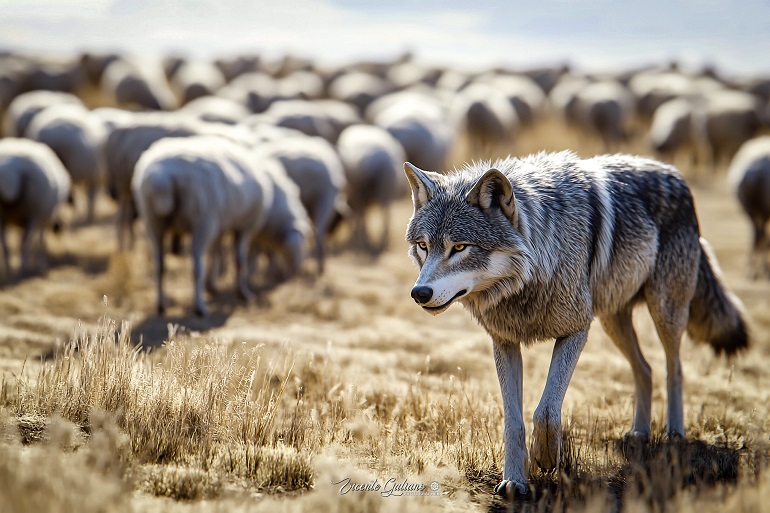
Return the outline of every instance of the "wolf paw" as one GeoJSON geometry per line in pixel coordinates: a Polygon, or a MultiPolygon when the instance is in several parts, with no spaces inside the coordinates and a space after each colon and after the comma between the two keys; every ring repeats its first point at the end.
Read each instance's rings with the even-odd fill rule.
{"type": "Polygon", "coordinates": [[[494,494],[502,497],[508,500],[510,500],[527,497],[529,490],[526,483],[519,483],[509,480],[503,479],[494,489],[494,494]]]}
{"type": "Polygon", "coordinates": [[[646,432],[631,429],[623,435],[622,441],[624,444],[641,445],[647,444],[649,440],[649,434],[646,432]]]}

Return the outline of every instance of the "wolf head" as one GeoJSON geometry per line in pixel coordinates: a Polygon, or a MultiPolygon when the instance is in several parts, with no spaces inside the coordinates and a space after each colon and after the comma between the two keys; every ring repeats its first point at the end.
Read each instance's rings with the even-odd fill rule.
{"type": "Polygon", "coordinates": [[[404,169],[411,188],[414,211],[407,228],[406,238],[410,245],[409,254],[421,270],[411,293],[412,298],[425,310],[434,315],[442,312],[456,300],[475,302],[481,307],[494,303],[502,297],[501,286],[508,293],[517,293],[532,276],[532,252],[520,231],[521,216],[511,183],[502,172],[484,163],[476,164],[459,172],[444,175],[419,169],[407,162],[404,169]]]}

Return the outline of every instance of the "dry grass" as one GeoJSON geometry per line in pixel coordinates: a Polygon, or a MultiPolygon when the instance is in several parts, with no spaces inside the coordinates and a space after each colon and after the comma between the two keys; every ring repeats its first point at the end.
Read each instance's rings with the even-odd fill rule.
{"type": "MultiPolygon", "coordinates": [[[[105,199],[99,206],[100,222],[93,226],[76,228],[50,241],[53,265],[48,277],[8,284],[0,294],[0,435],[0,511],[344,511],[348,512],[462,510],[507,511],[507,506],[489,494],[499,479],[503,452],[501,405],[489,339],[458,306],[434,319],[413,306],[407,294],[416,272],[407,259],[401,233],[394,233],[390,249],[376,260],[343,252],[330,257],[326,276],[313,280],[309,272],[270,293],[257,305],[239,305],[226,280],[208,321],[189,317],[191,290],[189,258],[170,257],[167,270],[172,304],[167,319],[152,315],[153,293],[147,249],[141,239],[132,253],[115,254],[110,205],[105,199]],[[439,484],[438,495],[385,497],[382,492],[391,477],[399,483],[439,484]],[[340,493],[340,479],[380,484],[380,491],[340,493]]],[[[694,188],[704,235],[712,242],[730,287],[743,299],[752,322],[755,346],[730,363],[713,357],[709,349],[685,340],[683,348],[687,442],[668,443],[662,438],[665,406],[664,356],[648,315],[641,309],[635,319],[642,347],[654,370],[653,439],[647,447],[622,447],[618,441],[631,422],[634,385],[628,364],[598,325],[593,328],[564,404],[564,456],[560,472],[544,474],[532,469],[532,497],[516,511],[762,511],[770,496],[767,466],[770,459],[770,394],[765,386],[770,375],[770,283],[748,281],[744,271],[749,228],[719,177],[694,188]]],[[[581,140],[552,119],[521,135],[510,154],[571,147],[586,155],[601,150],[594,141],[581,140]]],[[[531,418],[547,372],[551,346],[543,344],[525,350],[525,418],[531,418]]],[[[403,200],[392,211],[393,226],[404,226],[412,208],[403,200]]],[[[635,138],[624,150],[645,153],[643,139],[635,138]]]]}

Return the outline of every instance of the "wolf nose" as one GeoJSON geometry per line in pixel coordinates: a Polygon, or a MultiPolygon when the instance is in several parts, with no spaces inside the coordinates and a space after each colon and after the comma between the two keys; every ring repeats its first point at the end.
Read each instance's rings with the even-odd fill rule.
{"type": "Polygon", "coordinates": [[[411,296],[417,303],[422,304],[427,303],[431,299],[433,294],[433,290],[429,287],[425,286],[415,286],[411,292],[411,296]]]}

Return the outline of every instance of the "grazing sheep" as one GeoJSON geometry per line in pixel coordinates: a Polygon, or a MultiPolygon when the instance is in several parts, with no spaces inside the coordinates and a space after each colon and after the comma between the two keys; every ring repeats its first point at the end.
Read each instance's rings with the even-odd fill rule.
{"type": "Polygon", "coordinates": [[[61,104],[72,104],[83,105],[79,98],[69,93],[53,91],[44,91],[32,91],[21,94],[12,100],[3,120],[3,132],[6,137],[21,137],[25,135],[28,126],[36,115],[48,107],[61,104]]]}
{"type": "Polygon", "coordinates": [[[234,142],[210,135],[183,139],[163,139],[152,145],[138,161],[131,186],[139,214],[142,219],[153,251],[157,292],[157,312],[163,315],[166,301],[163,289],[164,257],[164,236],[167,232],[191,234],[191,245],[195,291],[194,296],[194,312],[201,317],[209,314],[203,297],[204,285],[213,285],[212,265],[204,272],[204,258],[225,234],[233,233],[237,268],[236,288],[242,299],[248,300],[254,297],[248,286],[248,252],[252,237],[264,226],[273,202],[273,188],[265,169],[275,164],[258,159],[254,152],[234,142]]]}
{"type": "Polygon", "coordinates": [[[315,243],[315,255],[318,265],[318,275],[324,272],[324,251],[326,235],[330,228],[336,212],[344,211],[347,207],[344,198],[346,183],[345,173],[340,159],[333,146],[321,137],[284,137],[261,145],[259,149],[265,154],[280,161],[290,179],[299,187],[300,199],[313,224],[315,243]]]}
{"type": "Polygon", "coordinates": [[[204,96],[188,102],[180,110],[180,112],[189,114],[203,121],[228,124],[236,124],[247,118],[251,113],[247,107],[240,103],[227,98],[215,96],[204,96]]]}
{"type": "Polygon", "coordinates": [[[263,162],[277,164],[266,167],[267,175],[272,185],[273,199],[266,216],[265,222],[252,241],[252,247],[254,259],[249,261],[256,262],[259,253],[266,252],[270,263],[266,274],[269,278],[268,286],[276,286],[297,274],[305,257],[307,243],[312,231],[312,226],[301,200],[301,192],[296,183],[290,179],[280,162],[274,159],[259,159],[263,162]]]}
{"type": "Polygon", "coordinates": [[[10,259],[5,234],[6,227],[9,223],[22,227],[20,276],[28,275],[34,269],[44,272],[48,266],[44,241],[44,229],[51,221],[59,204],[66,200],[70,187],[70,179],[66,171],[52,150],[42,143],[24,139],[12,138],[0,139],[0,246],[2,250],[3,270],[7,276],[11,274],[10,259]],[[33,249],[36,253],[37,264],[33,264],[33,249]]]}
{"type": "Polygon", "coordinates": [[[26,134],[28,138],[44,143],[52,149],[63,164],[70,176],[72,185],[82,185],[86,187],[87,201],[86,222],[93,222],[96,193],[103,183],[104,167],[102,160],[102,150],[106,132],[105,124],[82,106],[75,104],[64,104],[50,107],[42,111],[29,126],[26,134]]]}
{"type": "Polygon", "coordinates": [[[151,110],[173,110],[177,108],[178,103],[166,79],[165,73],[160,63],[149,60],[132,60],[121,59],[111,62],[105,69],[102,80],[102,89],[117,104],[151,110]]]}
{"type": "Polygon", "coordinates": [[[732,160],[728,172],[728,181],[735,192],[739,201],[750,220],[754,229],[754,236],[752,248],[750,252],[749,267],[754,278],[761,276],[770,277],[770,265],[768,261],[768,252],[770,252],[770,239],[767,232],[767,225],[770,218],[770,136],[763,136],[749,140],[742,145],[732,160]]]}
{"type": "Polygon", "coordinates": [[[279,94],[282,97],[309,100],[320,99],[324,94],[324,84],[322,78],[314,72],[302,70],[298,70],[291,73],[280,80],[278,84],[279,94]]]}
{"type": "Polygon", "coordinates": [[[389,235],[389,217],[390,204],[405,191],[404,183],[401,177],[400,168],[406,157],[403,148],[389,133],[380,127],[364,125],[357,125],[348,128],[342,132],[338,141],[337,149],[345,170],[348,185],[346,196],[353,215],[353,242],[375,253],[383,251],[387,246],[389,235]],[[383,213],[383,229],[380,243],[375,246],[370,243],[366,226],[366,212],[371,207],[379,207],[383,213]]]}
{"type": "Polygon", "coordinates": [[[26,90],[43,90],[75,93],[86,78],[85,73],[81,67],[79,58],[74,58],[70,56],[38,55],[26,55],[29,64],[25,81],[26,90]]]}
{"type": "Polygon", "coordinates": [[[545,105],[546,97],[542,89],[530,78],[525,75],[495,74],[481,77],[477,81],[487,83],[504,94],[515,108],[518,118],[523,126],[531,126],[541,115],[545,105]]]}
{"type": "Polygon", "coordinates": [[[368,105],[378,98],[393,91],[394,87],[389,81],[372,74],[358,71],[343,73],[329,84],[329,96],[334,99],[346,102],[357,108],[359,114],[363,115],[368,105]]]}
{"type": "Polygon", "coordinates": [[[398,92],[386,96],[372,103],[367,110],[367,117],[376,125],[387,130],[403,146],[408,161],[412,162],[424,169],[444,169],[449,150],[456,136],[452,125],[448,120],[448,107],[439,99],[422,93],[398,92]]]}
{"type": "Polygon", "coordinates": [[[486,154],[496,146],[504,144],[512,147],[512,139],[518,130],[519,122],[515,109],[502,93],[488,84],[480,83],[473,83],[458,93],[451,105],[451,117],[454,123],[460,130],[464,131],[468,139],[472,155],[477,156],[486,154]]]}
{"type": "Polygon", "coordinates": [[[216,59],[214,63],[223,73],[228,83],[243,74],[259,71],[260,60],[259,56],[253,55],[239,55],[241,56],[224,57],[216,59]]]}
{"type": "Polygon", "coordinates": [[[693,116],[694,130],[700,144],[704,162],[709,162],[713,171],[730,160],[743,143],[754,137],[765,121],[763,107],[758,99],[751,94],[739,91],[727,90],[717,90],[704,95],[703,99],[697,103],[693,116]]]}
{"type": "Polygon", "coordinates": [[[84,52],[80,58],[80,64],[85,73],[87,79],[92,85],[97,86],[100,84],[105,70],[109,64],[121,58],[117,53],[102,53],[84,52]]]}
{"type": "Polygon", "coordinates": [[[245,146],[251,146],[259,140],[245,127],[236,125],[232,126],[216,123],[207,123],[175,113],[134,113],[134,120],[127,124],[115,127],[108,135],[105,142],[106,176],[107,187],[110,194],[118,203],[117,227],[118,245],[121,250],[126,248],[126,236],[128,236],[128,248],[133,244],[133,234],[132,225],[135,213],[131,189],[131,183],[136,163],[144,151],[157,141],[163,138],[187,137],[195,135],[216,135],[237,142],[245,146]]]}
{"type": "Polygon", "coordinates": [[[203,61],[187,61],[181,63],[172,77],[171,82],[180,94],[182,100],[182,104],[186,104],[198,98],[214,94],[218,90],[225,85],[225,78],[222,72],[214,64],[203,61]]]}
{"type": "Polygon", "coordinates": [[[649,136],[650,145],[658,154],[659,158],[673,162],[678,155],[689,155],[693,161],[697,155],[697,144],[693,133],[692,122],[693,102],[686,98],[677,98],[665,102],[656,109],[653,116],[649,136]]]}
{"type": "Polygon", "coordinates": [[[632,95],[619,82],[612,80],[591,83],[579,91],[575,99],[574,112],[575,118],[580,126],[584,129],[592,132],[600,137],[606,151],[615,151],[619,143],[625,141],[627,137],[627,126],[634,107],[632,95]]]}
{"type": "Polygon", "coordinates": [[[263,114],[276,126],[295,129],[307,135],[321,137],[334,143],[338,134],[330,122],[326,117],[323,109],[314,102],[303,100],[284,100],[273,103],[263,114]]]}
{"type": "Polygon", "coordinates": [[[216,92],[216,96],[227,98],[242,104],[249,108],[254,113],[259,113],[263,112],[275,101],[281,98],[277,81],[272,77],[264,73],[258,72],[250,72],[239,76],[216,92]]]}

